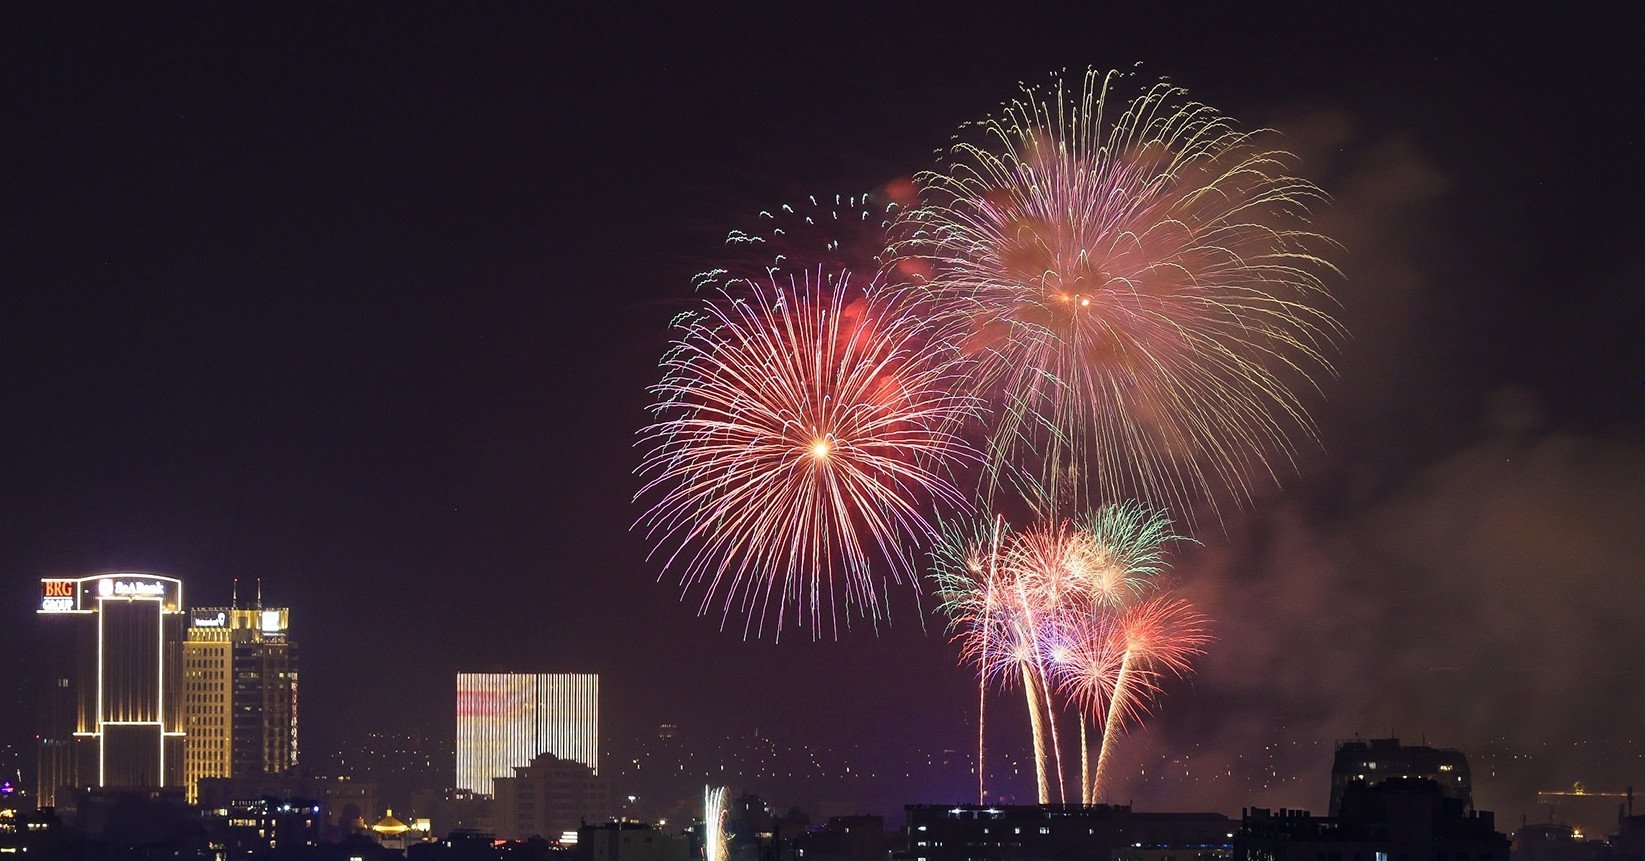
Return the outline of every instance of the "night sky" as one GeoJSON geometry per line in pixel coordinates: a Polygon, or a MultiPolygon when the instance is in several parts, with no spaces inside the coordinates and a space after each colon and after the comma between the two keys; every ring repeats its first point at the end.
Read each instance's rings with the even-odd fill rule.
{"type": "MultiPolygon", "coordinates": [[[[863,193],[922,169],[954,130],[1055,69],[1143,67],[1251,125],[1274,126],[1333,200],[1321,228],[1342,243],[1339,316],[1350,333],[1312,405],[1321,443],[1300,445],[1295,469],[1177,561],[1188,591],[1218,623],[1212,651],[1126,749],[1139,758],[1193,749],[1198,769],[1292,739],[1327,742],[1280,759],[1301,780],[1259,796],[1167,781],[1134,791],[1140,806],[1232,811],[1250,803],[1323,808],[1329,739],[1387,734],[1475,751],[1531,750],[1536,762],[1493,784],[1476,764],[1482,803],[1518,817],[1536,788],[1645,782],[1645,370],[1639,29],[1617,3],[1566,16],[1504,18],[1499,11],[1252,13],[1233,4],[993,9],[618,12],[539,4],[465,6],[438,13],[385,4],[271,5],[142,10],[9,6],[0,12],[4,201],[0,246],[0,691],[26,690],[39,577],[144,568],[183,578],[191,606],[228,602],[231,577],[291,612],[303,656],[303,749],[329,750],[369,729],[449,735],[458,670],[599,671],[612,744],[667,722],[689,733],[753,732],[877,750],[972,745],[975,687],[932,619],[902,594],[889,630],[749,643],[682,603],[634,533],[635,439],[672,316],[691,301],[690,275],[714,265],[724,235],[763,209],[812,194],[863,193]]],[[[26,696],[6,695],[0,740],[23,744],[33,728],[26,696]]],[[[962,801],[947,787],[889,784],[885,797],[962,801]]],[[[1021,728],[1002,718],[998,750],[1027,744],[1021,728]]]]}

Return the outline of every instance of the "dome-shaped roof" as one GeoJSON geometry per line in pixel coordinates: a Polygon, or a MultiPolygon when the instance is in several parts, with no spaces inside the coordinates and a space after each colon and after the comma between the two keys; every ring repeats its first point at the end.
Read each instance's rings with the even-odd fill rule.
{"type": "Polygon", "coordinates": [[[410,830],[409,826],[392,816],[392,808],[385,812],[385,817],[371,826],[371,830],[380,834],[400,834],[410,830]]]}

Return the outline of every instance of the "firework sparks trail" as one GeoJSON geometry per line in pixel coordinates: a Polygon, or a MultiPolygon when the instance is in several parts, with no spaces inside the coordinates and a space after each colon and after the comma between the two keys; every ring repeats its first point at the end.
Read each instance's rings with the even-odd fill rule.
{"type": "Polygon", "coordinates": [[[704,861],[729,861],[729,837],[724,827],[729,805],[729,791],[727,787],[704,787],[704,861]]]}
{"type": "MultiPolygon", "coordinates": [[[[1024,531],[1011,531],[997,515],[991,523],[949,529],[934,555],[934,580],[962,660],[978,667],[980,692],[991,678],[1003,685],[1022,684],[1034,743],[1037,788],[1041,803],[1050,803],[1054,784],[1060,801],[1071,801],[1063,780],[1062,744],[1052,722],[1060,712],[1071,711],[1080,732],[1080,801],[1090,804],[1097,798],[1108,755],[1125,724],[1140,722],[1163,674],[1184,675],[1207,640],[1205,621],[1184,601],[1171,597],[1163,578],[1167,570],[1165,545],[1185,539],[1173,532],[1164,513],[1130,502],[1105,506],[1075,521],[1043,521],[1024,531]],[[1094,771],[1089,760],[1088,722],[1101,728],[1100,746],[1094,771]]],[[[979,724],[979,759],[982,763],[983,727],[979,724]]],[[[979,797],[987,796],[979,781],[979,797]]]]}
{"type": "Polygon", "coordinates": [[[815,639],[860,615],[879,627],[892,585],[905,583],[917,594],[913,554],[934,536],[929,510],[969,507],[951,479],[953,463],[975,457],[954,430],[973,405],[969,397],[951,392],[961,365],[955,352],[930,343],[923,322],[900,311],[893,295],[873,288],[853,290],[848,273],[819,270],[794,277],[772,272],[766,281],[736,280],[720,284],[695,312],[677,319],[677,338],[663,361],[664,379],[654,387],[653,423],[642,431],[641,496],[655,499],[639,522],[686,592],[701,589],[700,614],[719,600],[723,627],[734,612],[744,614],[744,636],[763,634],[769,624],[778,638],[786,624],[809,626],[815,639]]]}
{"type": "Polygon", "coordinates": [[[1209,641],[1206,618],[1198,613],[1184,600],[1161,595],[1124,609],[1117,626],[1118,646],[1123,650],[1104,724],[1104,732],[1096,769],[1092,778],[1091,799],[1100,800],[1106,765],[1124,722],[1140,722],[1151,699],[1159,693],[1159,679],[1166,673],[1180,677],[1190,672],[1192,658],[1203,653],[1203,646],[1209,641]]]}
{"type": "Polygon", "coordinates": [[[982,668],[978,675],[977,775],[979,804],[986,803],[986,761],[985,754],[987,683],[993,664],[988,650],[998,639],[990,634],[1001,610],[1001,601],[1008,587],[999,572],[1000,546],[1006,532],[1004,518],[996,516],[985,525],[975,523],[969,528],[950,528],[945,531],[933,555],[935,570],[933,574],[940,600],[944,602],[941,610],[957,621],[964,618],[969,626],[967,632],[955,634],[962,643],[962,654],[982,668]]]}
{"type": "Polygon", "coordinates": [[[1308,228],[1308,209],[1325,198],[1315,185],[1286,173],[1291,157],[1169,83],[1156,83],[1128,101],[1116,91],[1123,74],[1090,72],[1078,83],[1026,88],[999,116],[961,130],[942,167],[918,176],[922,203],[899,216],[893,268],[911,278],[926,314],[945,325],[979,363],[972,390],[995,410],[985,449],[993,475],[1024,469],[1052,489],[1073,486],[1064,506],[1132,497],[1191,513],[1190,503],[1227,490],[1244,503],[1254,474],[1274,476],[1273,459],[1289,457],[1291,436],[1314,434],[1303,404],[1286,382],[1329,367],[1325,353],[1340,329],[1325,310],[1325,280],[1336,271],[1318,253],[1329,243],[1308,228]]]}

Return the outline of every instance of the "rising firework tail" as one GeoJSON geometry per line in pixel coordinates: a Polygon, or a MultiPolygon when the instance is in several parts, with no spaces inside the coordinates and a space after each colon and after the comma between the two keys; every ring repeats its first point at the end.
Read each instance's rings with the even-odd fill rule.
{"type": "MultiPolygon", "coordinates": [[[[1170,595],[1167,581],[1169,545],[1189,540],[1175,533],[1165,513],[1133,501],[1099,507],[1077,518],[1040,520],[1026,529],[1010,530],[1002,518],[948,527],[933,556],[933,581],[963,662],[974,665],[979,675],[979,707],[985,707],[989,679],[1003,685],[1022,684],[1035,751],[1036,783],[1042,803],[1075,801],[1066,786],[1059,718],[1075,721],[1079,742],[1079,801],[1090,803],[1100,790],[1107,758],[1125,724],[1141,721],[1165,674],[1185,674],[1206,640],[1206,621],[1185,602],[1170,595]],[[1098,762],[1091,770],[1089,739],[1092,726],[1099,733],[1098,762]]],[[[979,763],[985,751],[983,723],[979,722],[979,763]]]]}
{"type": "Polygon", "coordinates": [[[1114,636],[1116,649],[1121,650],[1118,670],[1104,723],[1104,733],[1097,766],[1092,777],[1090,796],[1092,801],[1101,800],[1107,764],[1124,724],[1141,722],[1150,702],[1160,691],[1159,681],[1164,674],[1183,676],[1190,672],[1192,658],[1202,654],[1204,645],[1209,643],[1208,620],[1184,600],[1160,595],[1126,608],[1117,622],[1114,636]]]}
{"type": "Polygon", "coordinates": [[[704,838],[704,861],[730,861],[730,837],[725,830],[725,822],[729,809],[729,789],[725,787],[704,787],[704,838]]]}

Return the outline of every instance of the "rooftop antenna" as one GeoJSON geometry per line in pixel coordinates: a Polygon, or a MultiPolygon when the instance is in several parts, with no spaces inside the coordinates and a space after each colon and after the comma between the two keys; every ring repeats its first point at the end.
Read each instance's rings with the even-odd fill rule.
{"type": "Polygon", "coordinates": [[[262,610],[261,581],[260,576],[256,578],[256,609],[262,610]]]}
{"type": "Polygon", "coordinates": [[[231,609],[238,609],[237,596],[237,589],[238,577],[231,579],[231,609]]]}

